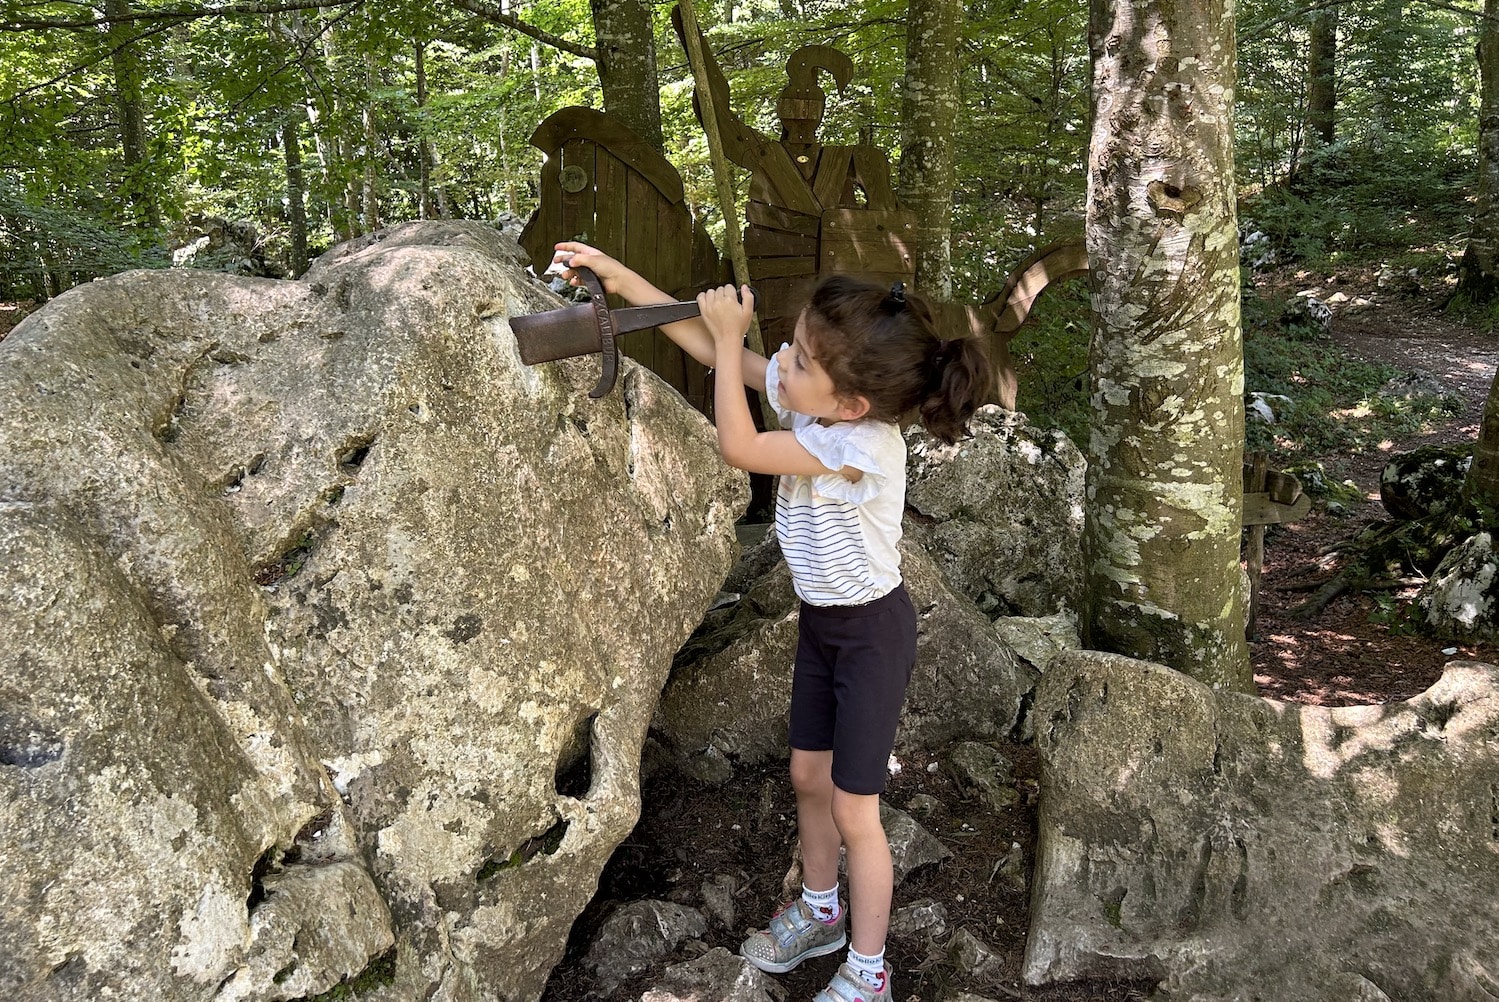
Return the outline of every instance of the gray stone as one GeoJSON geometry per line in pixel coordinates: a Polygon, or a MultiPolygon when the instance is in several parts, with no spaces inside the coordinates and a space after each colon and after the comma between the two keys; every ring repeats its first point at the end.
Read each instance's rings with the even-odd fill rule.
{"type": "Polygon", "coordinates": [[[1380,495],[1382,504],[1394,518],[1404,520],[1419,520],[1451,510],[1454,504],[1460,501],[1463,482],[1472,461],[1473,446],[1471,442],[1461,445],[1424,446],[1391,458],[1381,472],[1380,495]]]}
{"type": "Polygon", "coordinates": [[[1083,576],[1080,543],[1083,520],[1083,483],[1086,461],[1074,444],[1059,430],[1040,430],[1028,424],[1024,415],[991,406],[982,408],[969,423],[973,436],[946,447],[914,427],[907,435],[909,452],[906,526],[911,536],[925,547],[955,589],[971,598],[989,616],[1047,616],[1079,606],[1083,576]]]}
{"type": "Polygon", "coordinates": [[[647,900],[626,903],[618,907],[605,922],[584,958],[583,965],[593,973],[602,992],[609,996],[626,978],[643,972],[690,940],[702,937],[707,932],[707,923],[701,912],[668,901],[647,900]]]}
{"type": "Polygon", "coordinates": [[[1015,779],[1013,765],[1003,753],[993,747],[978,742],[964,741],[951,746],[944,755],[947,766],[964,797],[975,798],[992,810],[1001,811],[1017,804],[1021,798],[1014,784],[1015,779]]]}
{"type": "Polygon", "coordinates": [[[730,874],[718,874],[703,883],[701,891],[704,910],[722,929],[733,930],[737,927],[738,915],[736,896],[739,890],[739,882],[730,874]]]}
{"type": "Polygon", "coordinates": [[[1245,420],[1256,420],[1269,424],[1278,423],[1294,409],[1294,403],[1290,397],[1284,395],[1259,391],[1251,391],[1245,395],[1245,420]]]}
{"type": "Polygon", "coordinates": [[[894,882],[897,887],[913,872],[925,866],[934,865],[951,856],[951,851],[938,839],[909,815],[890,806],[882,800],[880,804],[880,816],[890,847],[894,872],[894,882]]]}
{"type": "Polygon", "coordinates": [[[892,937],[911,939],[937,940],[946,936],[948,931],[948,915],[945,906],[929,898],[924,898],[895,910],[891,917],[889,930],[892,937]]]}
{"type": "Polygon", "coordinates": [[[388,907],[364,867],[342,860],[318,865],[292,864],[264,879],[265,900],[251,912],[251,942],[245,962],[215,996],[216,1002],[298,999],[324,992],[365,970],[372,955],[381,953],[394,944],[388,907]],[[356,921],[329,921],[332,916],[346,914],[356,921]]]}
{"type": "Polygon", "coordinates": [[[1071,614],[1063,612],[1041,617],[1000,617],[993,620],[993,627],[1000,638],[1017,656],[1040,672],[1061,652],[1078,649],[1082,646],[1075,620],[1071,614]]]}
{"type": "Polygon", "coordinates": [[[1489,532],[1479,532],[1461,541],[1446,554],[1418,593],[1417,602],[1425,614],[1425,622],[1437,636],[1489,640],[1499,636],[1499,572],[1499,553],[1495,552],[1493,538],[1489,532]]]}
{"type": "MultiPolygon", "coordinates": [[[[791,671],[797,640],[798,603],[774,538],[744,556],[744,562],[766,571],[754,580],[742,579],[741,602],[710,614],[693,640],[679,653],[652,726],[664,752],[690,774],[704,778],[722,775],[724,762],[759,763],[787,757],[786,720],[790,699],[791,671]]],[[[918,615],[918,656],[895,745],[899,755],[913,755],[960,738],[1006,737],[1016,729],[1025,697],[1034,684],[1036,670],[1018,661],[970,601],[950,589],[931,559],[913,542],[901,542],[903,575],[918,615]]]]}
{"type": "Polygon", "coordinates": [[[918,818],[930,818],[940,807],[940,802],[929,794],[919,793],[912,796],[906,804],[906,809],[909,813],[918,818]]]}
{"type": "MultiPolygon", "coordinates": [[[[1250,990],[1262,998],[1320,999],[1342,974],[1356,972],[1394,999],[1481,999],[1494,983],[1486,968],[1499,928],[1495,775],[1499,772],[1499,668],[1453,662],[1430,690],[1400,704],[1332,708],[1284,703],[1210,689],[1168,668],[1085,650],[1058,658],[1037,686],[1036,723],[1042,774],[1036,877],[1023,977],[1029,984],[1097,977],[1164,979],[1173,999],[1243,999],[1250,990]]],[[[1333,998],[1375,997],[1357,985],[1343,984],[1333,998]]]]}
{"type": "Polygon", "coordinates": [[[381,999],[536,999],[606,861],[637,820],[640,747],[671,658],[718,591],[735,548],[733,525],[747,498],[744,476],[723,467],[709,424],[658,379],[627,361],[615,392],[590,401],[597,359],[523,367],[506,318],[558,304],[514,266],[515,244],[477,222],[408,224],[328,252],[301,282],[279,282],[181,270],[127,273],[72,290],[30,317],[0,344],[0,564],[11,606],[0,627],[0,857],[0,991],[37,1002],[105,997],[211,999],[225,986],[303,977],[309,989],[396,949],[381,999]],[[309,937],[307,919],[321,900],[326,927],[309,937]],[[315,855],[327,874],[297,869],[315,855]]]}
{"type": "Polygon", "coordinates": [[[724,948],[718,947],[692,961],[667,967],[661,984],[642,994],[640,1002],[785,1002],[788,994],[775,979],[724,948]]]}
{"type": "Polygon", "coordinates": [[[959,972],[975,979],[999,979],[1003,974],[1003,960],[989,945],[967,930],[959,928],[947,943],[947,958],[949,965],[959,972]]]}
{"type": "Polygon", "coordinates": [[[1018,843],[1012,842],[1010,850],[1000,861],[995,874],[1004,885],[1015,891],[1023,892],[1028,889],[1026,870],[1026,855],[1023,847],[1018,843]]]}

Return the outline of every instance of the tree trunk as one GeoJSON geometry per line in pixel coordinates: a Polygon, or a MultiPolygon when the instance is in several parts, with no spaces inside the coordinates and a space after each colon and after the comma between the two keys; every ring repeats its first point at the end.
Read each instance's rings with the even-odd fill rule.
{"type": "Polygon", "coordinates": [[[115,99],[123,166],[124,179],[120,187],[122,201],[130,206],[138,222],[154,229],[160,226],[159,210],[151,191],[142,83],[143,77],[138,46],[131,40],[135,29],[129,0],[105,0],[105,15],[109,20],[107,35],[115,84],[115,99]]]}
{"type": "Polygon", "coordinates": [[[286,179],[286,188],[291,245],[291,256],[290,265],[294,277],[302,275],[309,265],[307,222],[305,203],[305,180],[302,164],[299,130],[296,117],[288,116],[282,127],[282,140],[286,179]]]}
{"type": "Polygon", "coordinates": [[[1090,33],[1093,64],[1093,112],[1086,231],[1094,309],[1090,362],[1091,420],[1084,541],[1087,581],[1086,638],[1092,647],[1165,664],[1215,687],[1253,691],[1244,630],[1245,601],[1239,558],[1242,509],[1243,377],[1232,135],[1235,37],[1232,0],[1181,5],[1163,0],[1092,0],[1090,33]]]}
{"type": "MultiPolygon", "coordinates": [[[[1499,294],[1499,206],[1495,203],[1499,190],[1499,0],[1486,0],[1477,50],[1480,80],[1479,139],[1479,172],[1476,204],[1469,242],[1459,267],[1456,297],[1475,305],[1487,305],[1499,294]]],[[[1487,419],[1483,434],[1489,433],[1487,419]]]]}
{"type": "MultiPolygon", "coordinates": [[[[418,158],[419,186],[418,209],[418,218],[429,219],[433,214],[433,206],[431,172],[431,145],[426,136],[425,128],[419,125],[418,158]]],[[[418,109],[424,108],[427,102],[427,84],[425,64],[425,41],[419,37],[414,43],[414,66],[416,90],[416,103],[418,109]]]]}
{"type": "Polygon", "coordinates": [[[1338,6],[1330,6],[1311,14],[1308,66],[1309,72],[1308,97],[1308,127],[1310,134],[1324,146],[1333,144],[1335,136],[1337,94],[1335,74],[1337,42],[1338,6]]]}
{"type": "Polygon", "coordinates": [[[647,0],[589,0],[594,19],[598,57],[597,65],[605,111],[619,120],[659,152],[664,152],[660,107],[660,90],[655,51],[652,6],[647,0]]]}
{"type": "Polygon", "coordinates": [[[958,77],[958,49],[964,10],[960,0],[910,0],[907,27],[906,69],[902,101],[902,134],[900,165],[900,199],[917,214],[920,229],[916,257],[916,284],[925,293],[940,300],[951,299],[952,281],[951,254],[952,196],[955,187],[954,134],[959,102],[958,77]]]}
{"type": "MultiPolygon", "coordinates": [[[[1489,390],[1473,460],[1464,482],[1464,494],[1466,498],[1492,513],[1499,512],[1499,375],[1497,375],[1489,390]]],[[[1492,530],[1497,525],[1491,524],[1487,527],[1492,530]]]]}
{"type": "Polygon", "coordinates": [[[375,107],[375,94],[379,86],[378,71],[373,52],[366,52],[364,56],[365,86],[361,116],[363,138],[362,155],[362,181],[359,204],[363,232],[373,232],[381,226],[377,167],[381,142],[375,107]]]}

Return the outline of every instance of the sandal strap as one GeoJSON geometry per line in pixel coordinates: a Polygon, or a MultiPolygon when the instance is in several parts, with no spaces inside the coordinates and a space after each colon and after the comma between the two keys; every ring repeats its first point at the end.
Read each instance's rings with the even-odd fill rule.
{"type": "Polygon", "coordinates": [[[810,922],[800,912],[798,906],[799,902],[794,902],[773,916],[769,924],[768,933],[784,946],[788,946],[810,926],[810,922]]]}
{"type": "Polygon", "coordinates": [[[858,984],[847,979],[840,970],[834,974],[827,987],[822,990],[815,998],[813,1002],[860,1002],[870,990],[861,980],[858,984]]]}

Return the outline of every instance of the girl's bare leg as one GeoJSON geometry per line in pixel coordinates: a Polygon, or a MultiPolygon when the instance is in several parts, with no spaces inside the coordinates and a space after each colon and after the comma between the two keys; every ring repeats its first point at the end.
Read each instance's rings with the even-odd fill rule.
{"type": "Polygon", "coordinates": [[[880,820],[878,795],[856,795],[835,788],[832,797],[832,814],[842,842],[847,847],[851,946],[861,954],[876,955],[883,950],[888,927],[893,888],[893,867],[888,841],[880,820]]]}
{"type": "Polygon", "coordinates": [[[835,790],[831,776],[832,751],[809,751],[792,748],[791,753],[791,778],[797,801],[797,822],[802,851],[803,883],[812,890],[829,890],[838,883],[838,864],[842,839],[833,814],[835,790]]]}

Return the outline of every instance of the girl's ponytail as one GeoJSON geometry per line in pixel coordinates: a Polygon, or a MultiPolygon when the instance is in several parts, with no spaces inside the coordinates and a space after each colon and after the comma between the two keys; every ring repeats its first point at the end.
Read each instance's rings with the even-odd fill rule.
{"type": "Polygon", "coordinates": [[[994,388],[994,374],[987,352],[981,342],[974,338],[958,338],[940,342],[933,357],[935,376],[933,391],[920,403],[919,412],[922,423],[930,434],[949,445],[964,434],[968,420],[977,409],[989,400],[994,388]]]}
{"type": "Polygon", "coordinates": [[[929,433],[949,444],[962,436],[972,412],[989,400],[996,380],[981,340],[970,337],[941,341],[939,313],[929,300],[898,282],[888,288],[842,274],[825,278],[815,290],[804,314],[804,334],[839,394],[847,398],[862,397],[869,402],[868,418],[896,422],[916,411],[929,433]]]}

